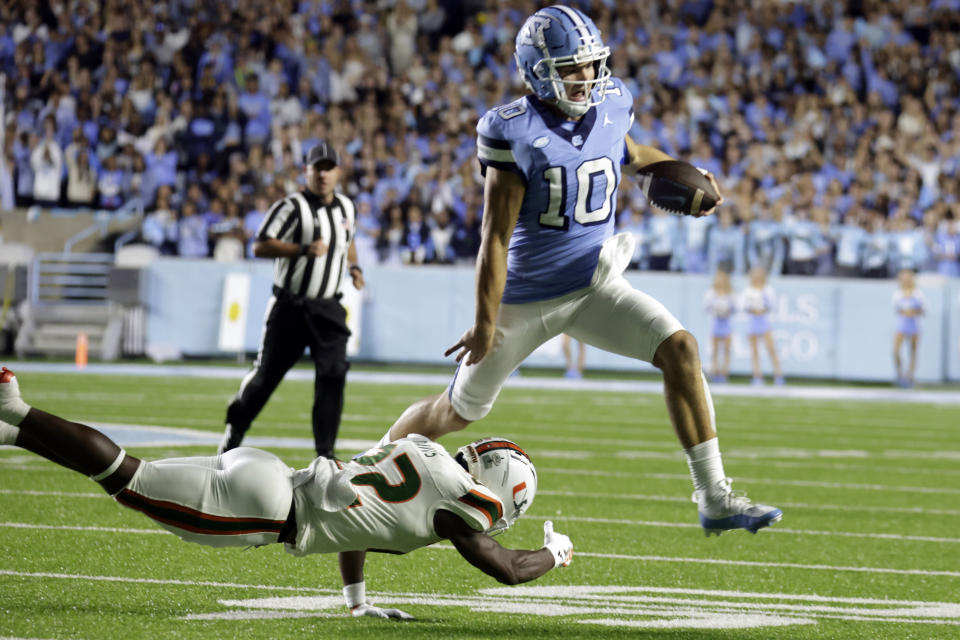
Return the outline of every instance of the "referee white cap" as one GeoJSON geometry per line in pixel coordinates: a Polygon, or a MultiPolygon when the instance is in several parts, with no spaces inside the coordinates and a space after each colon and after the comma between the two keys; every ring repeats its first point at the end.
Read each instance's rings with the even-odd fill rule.
{"type": "Polygon", "coordinates": [[[307,154],[305,164],[309,166],[324,162],[330,163],[335,166],[339,164],[339,158],[335,149],[329,144],[325,142],[320,142],[311,148],[307,154]]]}

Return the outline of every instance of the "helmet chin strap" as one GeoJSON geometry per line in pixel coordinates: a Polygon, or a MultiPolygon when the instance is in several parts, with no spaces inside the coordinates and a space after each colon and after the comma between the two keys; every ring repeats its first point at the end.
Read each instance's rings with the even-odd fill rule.
{"type": "Polygon", "coordinates": [[[565,114],[572,117],[579,117],[584,115],[589,109],[590,105],[586,102],[581,103],[563,99],[557,99],[553,101],[553,104],[565,114]]]}

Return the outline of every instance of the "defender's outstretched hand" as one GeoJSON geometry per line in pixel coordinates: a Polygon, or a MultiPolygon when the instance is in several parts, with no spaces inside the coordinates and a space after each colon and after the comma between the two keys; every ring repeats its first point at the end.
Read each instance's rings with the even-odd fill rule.
{"type": "Polygon", "coordinates": [[[391,608],[381,608],[365,603],[351,609],[351,613],[353,617],[370,617],[386,619],[392,618],[402,620],[414,620],[413,616],[400,610],[391,608]]]}
{"type": "Polygon", "coordinates": [[[544,524],[544,547],[551,551],[555,562],[555,568],[562,566],[566,567],[571,563],[573,554],[573,544],[569,537],[554,531],[552,521],[547,520],[544,524]]]}

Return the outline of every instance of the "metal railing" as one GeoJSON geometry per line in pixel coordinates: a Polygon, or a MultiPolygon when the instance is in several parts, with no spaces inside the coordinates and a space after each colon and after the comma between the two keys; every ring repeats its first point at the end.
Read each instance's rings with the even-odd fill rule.
{"type": "Polygon", "coordinates": [[[60,253],[42,252],[35,255],[30,270],[30,300],[32,305],[39,306],[62,303],[92,305],[105,305],[108,301],[109,272],[114,262],[114,254],[88,253],[60,253]]]}
{"type": "Polygon", "coordinates": [[[142,219],[144,211],[144,204],[140,198],[133,198],[115,211],[101,210],[94,212],[95,222],[68,239],[64,245],[64,253],[72,253],[73,247],[79,242],[99,233],[101,239],[106,238],[111,223],[123,221],[135,216],[142,219]]]}

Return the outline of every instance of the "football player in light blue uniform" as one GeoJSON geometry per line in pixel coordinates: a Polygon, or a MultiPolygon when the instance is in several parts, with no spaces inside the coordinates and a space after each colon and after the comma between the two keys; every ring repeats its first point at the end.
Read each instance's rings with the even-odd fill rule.
{"type": "Polygon", "coordinates": [[[633,254],[633,237],[628,234],[613,235],[617,189],[623,171],[630,176],[651,163],[672,159],[660,150],[635,143],[627,134],[633,122],[633,99],[623,82],[611,76],[606,61],[610,53],[592,20],[576,9],[558,5],[539,10],[527,19],[516,38],[516,62],[531,95],[487,112],[478,123],[478,157],[486,176],[482,238],[477,267],[475,323],[446,354],[457,352],[458,370],[446,392],[422,400],[409,407],[382,439],[384,443],[417,432],[433,439],[487,415],[508,376],[534,349],[560,333],[605,350],[652,363],[663,371],[666,399],[675,430],[685,450],[694,483],[701,523],[708,534],[741,527],[754,532],[781,519],[781,511],[734,494],[724,473],[716,435],[712,402],[701,368],[696,341],[661,303],[630,286],[622,274],[633,254]]]}

